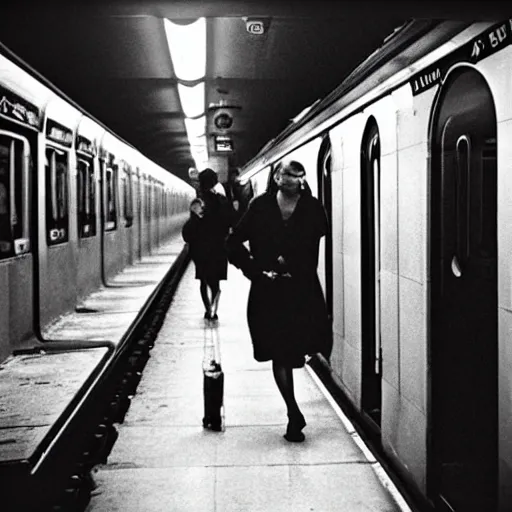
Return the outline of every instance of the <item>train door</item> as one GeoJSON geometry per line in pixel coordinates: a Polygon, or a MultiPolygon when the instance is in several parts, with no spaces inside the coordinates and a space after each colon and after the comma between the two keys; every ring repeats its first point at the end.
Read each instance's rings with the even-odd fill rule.
{"type": "Polygon", "coordinates": [[[361,151],[361,291],[362,353],[362,411],[371,421],[376,428],[380,430],[381,416],[381,378],[382,372],[380,322],[380,141],[378,128],[375,121],[372,117],[368,122],[363,137],[361,151]]]}
{"type": "Polygon", "coordinates": [[[37,168],[37,132],[16,125],[0,119],[0,288],[2,292],[0,298],[0,362],[10,355],[13,349],[18,349],[28,339],[38,332],[38,305],[34,303],[38,298],[35,282],[37,275],[37,218],[36,197],[33,191],[36,178],[32,171],[37,168]]]}
{"type": "Polygon", "coordinates": [[[497,428],[498,415],[497,348],[497,139],[496,114],[491,92],[480,74],[471,68],[460,68],[450,75],[443,86],[433,113],[431,138],[431,202],[431,333],[430,344],[431,376],[430,431],[431,439],[430,492],[441,509],[451,511],[495,511],[498,463],[497,428]]]}
{"type": "MultiPolygon", "coordinates": [[[[40,203],[39,213],[44,220],[45,238],[40,240],[38,255],[40,323],[42,329],[65,312],[73,310],[77,300],[78,260],[75,223],[70,221],[70,214],[76,203],[75,189],[71,185],[71,175],[76,169],[76,154],[72,149],[74,136],[72,128],[65,126],[49,116],[46,121],[43,176],[38,184],[40,203]],[[51,290],[51,300],[48,300],[48,290],[51,290]]],[[[60,118],[59,103],[55,103],[54,116],[60,118]]],[[[69,121],[69,126],[76,126],[77,123],[71,117],[65,121],[69,121]]],[[[48,115],[52,110],[52,102],[45,110],[48,115]]]]}
{"type": "MultiPolygon", "coordinates": [[[[328,231],[325,237],[324,247],[325,251],[324,257],[325,267],[325,278],[326,300],[329,317],[332,325],[333,311],[333,255],[332,232],[332,194],[331,171],[331,149],[329,139],[327,136],[321,145],[317,167],[318,179],[318,195],[325,209],[328,221],[328,231]]],[[[326,355],[330,356],[332,349],[332,344],[326,355]]]]}

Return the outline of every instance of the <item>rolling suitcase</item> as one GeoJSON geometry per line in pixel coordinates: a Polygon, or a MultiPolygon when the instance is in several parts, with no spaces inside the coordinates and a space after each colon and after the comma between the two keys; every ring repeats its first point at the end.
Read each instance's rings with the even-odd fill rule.
{"type": "Polygon", "coordinates": [[[204,407],[203,427],[213,431],[222,431],[224,426],[223,407],[224,375],[221,365],[220,356],[220,349],[218,335],[218,326],[210,321],[206,321],[204,331],[203,383],[204,407]]]}

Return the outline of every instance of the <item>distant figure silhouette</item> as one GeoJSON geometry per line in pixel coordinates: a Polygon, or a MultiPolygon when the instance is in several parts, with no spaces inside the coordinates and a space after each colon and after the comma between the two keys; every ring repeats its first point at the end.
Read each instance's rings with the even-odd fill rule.
{"type": "Polygon", "coordinates": [[[228,174],[228,181],[223,184],[226,196],[232,208],[233,221],[233,225],[236,225],[247,209],[249,203],[253,196],[253,191],[251,183],[249,179],[246,183],[242,184],[239,177],[240,173],[239,168],[231,168],[228,174]]]}
{"type": "Polygon", "coordinates": [[[200,280],[200,293],[205,309],[204,318],[210,320],[218,320],[217,312],[220,298],[220,280],[227,280],[227,255],[225,245],[225,240],[231,225],[229,206],[225,197],[214,190],[218,182],[217,175],[212,169],[208,168],[199,173],[199,196],[192,201],[190,207],[190,217],[185,224],[182,230],[183,239],[189,244],[191,257],[194,262],[196,270],[195,277],[200,280]]]}

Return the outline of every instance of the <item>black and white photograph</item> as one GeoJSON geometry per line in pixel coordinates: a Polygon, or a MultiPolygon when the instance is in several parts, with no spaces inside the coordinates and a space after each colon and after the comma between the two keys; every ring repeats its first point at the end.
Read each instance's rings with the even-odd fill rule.
{"type": "Polygon", "coordinates": [[[110,0],[34,2],[6,0],[0,9],[0,509],[5,512],[512,512],[512,10],[498,1],[298,0],[110,0]]]}

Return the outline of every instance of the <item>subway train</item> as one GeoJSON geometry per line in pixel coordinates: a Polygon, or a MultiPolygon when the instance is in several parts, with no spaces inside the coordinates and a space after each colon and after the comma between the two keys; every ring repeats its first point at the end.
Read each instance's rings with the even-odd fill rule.
{"type": "Polygon", "coordinates": [[[305,164],[309,188],[323,203],[330,222],[329,234],[321,242],[319,272],[332,320],[333,344],[331,355],[320,360],[368,433],[376,435],[382,451],[409,488],[423,503],[440,511],[512,511],[512,209],[512,21],[467,23],[442,21],[432,27],[417,19],[396,31],[328,96],[304,111],[302,118],[289,125],[241,170],[242,181],[251,181],[256,194],[265,190],[277,165],[289,158],[305,164]]]}
{"type": "Polygon", "coordinates": [[[0,53],[0,246],[0,305],[0,362],[17,350],[26,348],[44,339],[44,330],[62,315],[79,307],[81,300],[127,266],[138,261],[180,229],[188,213],[188,204],[196,192],[191,186],[154,163],[85,112],[3,47],[0,53]]]}

